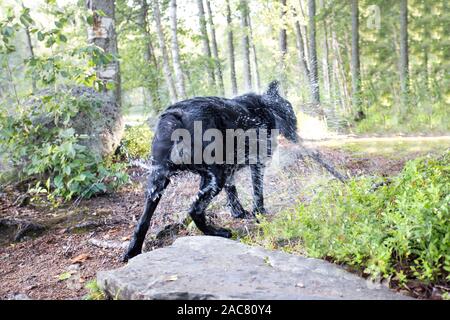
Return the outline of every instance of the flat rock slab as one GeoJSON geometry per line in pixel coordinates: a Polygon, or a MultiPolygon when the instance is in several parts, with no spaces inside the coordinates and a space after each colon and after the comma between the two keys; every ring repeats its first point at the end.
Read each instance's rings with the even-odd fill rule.
{"type": "Polygon", "coordinates": [[[395,293],[380,285],[376,285],[344,270],[340,267],[322,260],[307,258],[276,251],[270,251],[257,247],[249,246],[236,241],[217,237],[200,236],[178,238],[173,245],[142,254],[130,260],[127,265],[115,270],[98,272],[97,277],[100,288],[111,297],[121,299],[408,299],[408,297],[395,293]]]}

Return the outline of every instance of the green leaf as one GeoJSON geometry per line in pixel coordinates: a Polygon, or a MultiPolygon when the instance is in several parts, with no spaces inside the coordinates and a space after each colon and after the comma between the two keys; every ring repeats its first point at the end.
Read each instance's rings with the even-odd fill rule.
{"type": "Polygon", "coordinates": [[[58,280],[60,281],[64,281],[70,278],[72,274],[71,273],[67,271],[68,272],[64,272],[58,276],[58,280]]]}
{"type": "Polygon", "coordinates": [[[2,34],[7,37],[11,37],[14,33],[14,28],[10,27],[11,26],[7,26],[2,29],[2,34]]]}
{"type": "Polygon", "coordinates": [[[39,41],[43,41],[45,38],[44,32],[43,34],[40,30],[39,32],[38,30],[37,37],[39,41]]]}
{"type": "Polygon", "coordinates": [[[61,34],[59,34],[59,40],[62,42],[67,42],[67,37],[65,35],[61,34]]]}

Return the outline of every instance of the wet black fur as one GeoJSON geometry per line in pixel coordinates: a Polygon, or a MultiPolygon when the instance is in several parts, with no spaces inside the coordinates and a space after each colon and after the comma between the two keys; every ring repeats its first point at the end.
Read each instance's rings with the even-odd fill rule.
{"type": "MultiPolygon", "coordinates": [[[[148,229],[152,215],[156,208],[164,190],[169,183],[171,176],[181,171],[190,171],[201,175],[200,190],[194,202],[189,210],[190,215],[198,228],[205,234],[230,238],[232,233],[226,229],[208,225],[205,218],[205,211],[210,202],[223,188],[227,194],[228,202],[232,215],[237,218],[242,218],[250,214],[242,206],[239,201],[233,177],[235,172],[248,164],[176,164],[171,161],[171,153],[174,143],[171,139],[173,131],[179,128],[188,129],[193,136],[194,121],[202,121],[203,132],[208,129],[212,128],[220,130],[225,138],[225,129],[267,129],[270,133],[270,129],[276,129],[290,141],[297,142],[297,120],[291,105],[288,101],[281,97],[278,91],[278,82],[271,82],[266,93],[259,95],[251,93],[230,99],[215,97],[198,97],[179,102],[168,107],[162,114],[155,131],[155,135],[152,145],[152,171],[148,179],[148,183],[145,195],[145,204],[144,211],[135,230],[129,247],[123,259],[127,260],[141,253],[143,242],[148,229]]],[[[255,164],[250,164],[253,188],[254,201],[252,214],[265,213],[263,197],[263,179],[264,161],[259,161],[255,164]]],[[[272,152],[270,142],[267,149],[272,152]]]]}

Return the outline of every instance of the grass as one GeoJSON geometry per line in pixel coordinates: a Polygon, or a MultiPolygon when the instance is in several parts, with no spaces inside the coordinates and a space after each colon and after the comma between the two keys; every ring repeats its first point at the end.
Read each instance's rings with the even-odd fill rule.
{"type": "Polygon", "coordinates": [[[84,300],[106,300],[106,297],[104,293],[100,288],[96,280],[92,280],[88,282],[85,287],[88,290],[88,294],[84,297],[84,300]]]}

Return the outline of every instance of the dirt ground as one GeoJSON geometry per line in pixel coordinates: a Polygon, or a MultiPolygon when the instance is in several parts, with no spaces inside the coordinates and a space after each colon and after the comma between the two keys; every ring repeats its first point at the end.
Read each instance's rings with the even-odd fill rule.
{"type": "MultiPolygon", "coordinates": [[[[20,219],[37,223],[46,229],[29,233],[18,242],[12,242],[11,235],[17,232],[16,227],[4,227],[0,232],[0,299],[18,299],[22,297],[29,297],[33,299],[82,299],[87,293],[86,284],[95,277],[97,271],[121,266],[120,258],[125,248],[142,209],[143,199],[143,185],[145,181],[145,170],[138,168],[131,168],[130,173],[133,183],[116,193],[71,203],[61,208],[55,209],[22,203],[16,200],[21,194],[13,190],[5,190],[0,195],[0,219],[20,219]]],[[[294,205],[298,201],[302,201],[302,189],[313,183],[331,178],[326,172],[310,160],[303,159],[298,146],[281,145],[279,161],[267,169],[265,179],[265,189],[266,207],[271,215],[294,205]]],[[[178,236],[199,234],[191,222],[185,219],[187,211],[198,189],[199,178],[191,174],[183,174],[173,179],[165,193],[152,221],[144,250],[149,250],[169,244],[178,236]]],[[[350,175],[377,174],[388,176],[400,171],[408,157],[392,159],[379,155],[355,158],[348,152],[321,146],[320,149],[326,159],[350,175]]],[[[208,215],[214,224],[231,228],[238,238],[251,231],[255,224],[253,220],[236,220],[231,218],[222,192],[208,208],[208,215]]],[[[239,194],[244,207],[251,209],[250,175],[247,170],[242,170],[236,180],[239,194]]]]}

